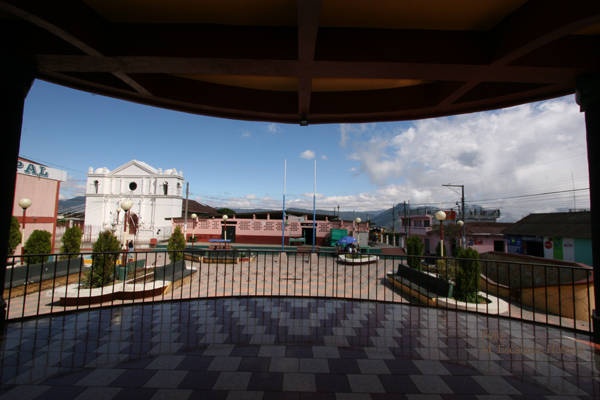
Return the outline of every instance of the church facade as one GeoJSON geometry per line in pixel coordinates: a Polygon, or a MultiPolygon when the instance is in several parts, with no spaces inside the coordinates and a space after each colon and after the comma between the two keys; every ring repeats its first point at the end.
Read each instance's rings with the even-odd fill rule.
{"type": "Polygon", "coordinates": [[[87,181],[85,211],[85,225],[91,232],[92,242],[96,239],[99,233],[104,230],[112,230],[120,239],[123,235],[125,212],[120,210],[122,201],[133,200],[133,205],[128,222],[128,228],[129,236],[134,238],[137,243],[147,243],[152,238],[160,238],[170,235],[171,229],[171,218],[181,217],[185,183],[182,172],[175,169],[158,170],[142,161],[133,160],[111,171],[106,168],[89,169],[87,176],[87,181]]]}

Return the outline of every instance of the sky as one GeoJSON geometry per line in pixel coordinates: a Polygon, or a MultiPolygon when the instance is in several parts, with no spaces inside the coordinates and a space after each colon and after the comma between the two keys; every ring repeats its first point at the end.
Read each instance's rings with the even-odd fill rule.
{"type": "Polygon", "coordinates": [[[589,209],[589,188],[584,116],[571,96],[487,112],[413,121],[361,124],[293,125],[265,122],[248,122],[195,115],[146,106],[80,91],[36,80],[26,99],[20,151],[21,156],[48,166],[67,171],[68,180],[61,183],[60,199],[85,195],[87,169],[105,167],[112,170],[136,158],[158,169],[178,169],[189,184],[189,198],[216,208],[249,209],[282,209],[285,164],[286,207],[312,209],[314,195],[318,210],[363,211],[384,210],[407,200],[413,207],[428,206],[450,209],[460,199],[460,188],[447,188],[443,184],[464,185],[466,204],[501,210],[501,221],[514,222],[531,213],[589,209]]]}

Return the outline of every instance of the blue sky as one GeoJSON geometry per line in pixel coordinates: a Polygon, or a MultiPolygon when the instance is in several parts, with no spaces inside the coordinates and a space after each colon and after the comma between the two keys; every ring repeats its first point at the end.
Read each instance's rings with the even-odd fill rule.
{"type": "Polygon", "coordinates": [[[331,210],[339,204],[342,211],[387,209],[406,200],[416,204],[449,207],[460,197],[441,184],[464,184],[467,203],[502,209],[507,219],[518,219],[532,212],[544,212],[572,208],[589,208],[584,118],[572,96],[490,112],[416,121],[369,124],[341,124],[300,126],[213,118],[150,107],[74,90],[37,80],[26,99],[20,155],[68,172],[68,181],[62,184],[61,199],[84,195],[87,168],[107,167],[110,171],[136,158],[156,168],[181,170],[190,186],[190,197],[215,207],[281,209],[284,159],[287,164],[286,207],[312,208],[314,164],[317,160],[317,208],[331,210]]]}

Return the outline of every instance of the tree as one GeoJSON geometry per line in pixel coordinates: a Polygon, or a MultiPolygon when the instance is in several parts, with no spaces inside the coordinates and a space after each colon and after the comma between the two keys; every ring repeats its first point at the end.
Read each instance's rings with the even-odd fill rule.
{"type": "MultiPolygon", "coordinates": [[[[441,247],[442,243],[440,240],[437,245],[435,250],[438,257],[441,257],[441,247]]],[[[443,253],[444,257],[448,257],[449,255],[446,247],[444,243],[443,249],[443,253]]]]}
{"type": "MultiPolygon", "coordinates": [[[[443,225],[443,231],[444,241],[448,240],[452,245],[452,256],[456,256],[457,252],[455,251],[455,247],[454,243],[458,242],[462,236],[461,228],[454,223],[447,223],[443,225]]],[[[440,230],[440,224],[436,224],[431,227],[431,232],[441,237],[440,230]]],[[[445,246],[444,248],[444,256],[448,256],[450,255],[447,251],[445,246]]],[[[436,248],[436,252],[438,256],[440,255],[439,244],[436,248]]]]}
{"type": "Polygon", "coordinates": [[[233,215],[237,213],[233,210],[228,208],[222,208],[217,210],[218,213],[224,215],[233,215]]]}
{"type": "Polygon", "coordinates": [[[17,218],[14,216],[12,216],[10,231],[9,238],[8,252],[8,256],[12,256],[14,253],[17,247],[21,242],[22,236],[20,230],[20,225],[17,218]]]}
{"type": "MultiPolygon", "coordinates": [[[[66,229],[61,241],[63,243],[60,249],[60,253],[64,254],[71,253],[79,253],[81,245],[82,239],[82,233],[81,228],[77,226],[75,226],[66,229]]],[[[74,256],[61,256],[61,259],[66,259],[76,257],[74,256]]]]}
{"type": "Polygon", "coordinates": [[[418,270],[422,270],[421,261],[425,245],[422,242],[420,237],[416,235],[411,235],[407,240],[407,255],[415,257],[409,257],[407,261],[410,267],[418,270]]]}
{"type": "Polygon", "coordinates": [[[120,257],[121,245],[119,241],[112,232],[107,230],[100,233],[98,239],[93,245],[92,264],[91,268],[86,277],[86,287],[95,288],[104,286],[110,283],[112,278],[117,259],[120,257]]]}
{"type": "Polygon", "coordinates": [[[186,247],[185,238],[179,226],[177,226],[174,231],[173,235],[171,237],[168,242],[167,249],[169,252],[169,256],[171,263],[178,261],[183,259],[183,251],[186,247]]]}
{"type": "Polygon", "coordinates": [[[52,237],[51,233],[44,230],[34,230],[26,242],[24,248],[24,254],[29,255],[37,255],[28,258],[28,263],[42,263],[48,261],[49,256],[45,254],[52,254],[52,243],[51,239],[52,237]]]}
{"type": "Polygon", "coordinates": [[[454,294],[454,298],[458,300],[473,303],[480,303],[480,296],[478,296],[481,271],[479,259],[479,253],[475,250],[470,248],[459,251],[457,256],[458,268],[456,274],[456,285],[454,294]]]}

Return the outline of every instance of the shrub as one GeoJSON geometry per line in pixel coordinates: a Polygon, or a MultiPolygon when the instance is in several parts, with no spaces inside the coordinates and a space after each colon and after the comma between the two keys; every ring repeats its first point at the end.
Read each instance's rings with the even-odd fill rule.
{"type": "Polygon", "coordinates": [[[51,239],[52,237],[51,233],[43,230],[34,230],[27,240],[25,244],[24,250],[24,254],[29,255],[39,255],[37,256],[29,257],[28,262],[33,264],[34,263],[42,263],[48,261],[49,256],[45,254],[52,254],[52,243],[51,239]]]}
{"type": "Polygon", "coordinates": [[[420,237],[416,235],[411,235],[407,240],[407,255],[415,257],[409,257],[407,261],[409,266],[414,269],[421,270],[422,268],[421,264],[421,260],[423,255],[424,245],[422,242],[420,237]]]}
{"type": "Polygon", "coordinates": [[[14,216],[12,216],[10,231],[9,238],[8,252],[8,256],[12,256],[14,253],[17,247],[21,242],[22,236],[20,230],[20,225],[17,218],[14,216]]]}
{"type": "MultiPolygon", "coordinates": [[[[82,239],[82,232],[79,226],[75,226],[66,229],[61,241],[63,243],[60,249],[60,253],[64,254],[69,253],[79,253],[80,251],[82,239]]],[[[66,259],[76,257],[76,256],[64,256],[60,256],[60,259],[66,259]]]]}
{"type": "Polygon", "coordinates": [[[479,288],[479,283],[481,272],[481,266],[479,260],[479,254],[476,250],[469,248],[464,250],[460,250],[457,257],[458,267],[456,278],[455,299],[462,301],[473,303],[479,303],[482,298],[478,296],[479,288]]]}
{"type": "Polygon", "coordinates": [[[120,257],[121,245],[119,241],[112,232],[108,230],[100,233],[98,239],[93,245],[92,264],[90,271],[86,275],[86,286],[88,287],[95,288],[104,286],[110,283],[112,278],[116,261],[120,257]],[[107,252],[113,252],[113,254],[102,254],[107,252]]]}
{"type": "MultiPolygon", "coordinates": [[[[439,257],[441,257],[441,246],[442,242],[440,241],[436,247],[436,255],[439,257]]],[[[443,247],[443,253],[444,257],[448,257],[449,255],[447,251],[447,249],[445,245],[443,247]]]]}
{"type": "Polygon", "coordinates": [[[455,260],[450,258],[444,258],[442,259],[437,259],[434,266],[433,271],[437,273],[439,277],[447,280],[454,283],[456,280],[456,274],[457,268],[455,260]]]}
{"type": "Polygon", "coordinates": [[[168,242],[167,249],[169,252],[169,257],[171,264],[177,261],[182,260],[184,256],[182,251],[185,250],[186,246],[185,238],[179,226],[177,226],[173,234],[168,242]]]}

